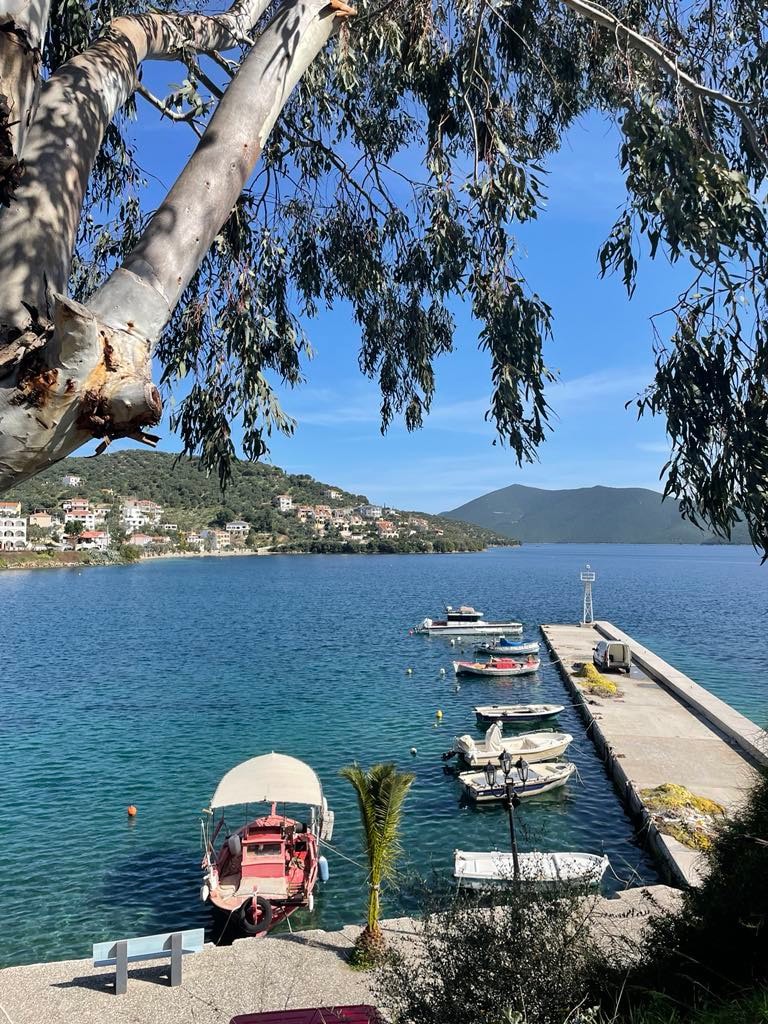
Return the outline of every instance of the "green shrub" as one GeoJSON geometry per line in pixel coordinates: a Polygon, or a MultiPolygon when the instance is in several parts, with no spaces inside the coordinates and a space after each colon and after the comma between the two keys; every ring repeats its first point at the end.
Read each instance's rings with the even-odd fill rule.
{"type": "Polygon", "coordinates": [[[649,929],[640,966],[630,981],[634,988],[667,994],[684,1004],[706,1009],[721,999],[731,999],[755,988],[768,986],[768,770],[762,768],[744,806],[717,825],[711,847],[705,857],[706,873],[702,884],[685,891],[679,912],[655,920],[649,929]]]}
{"type": "Polygon", "coordinates": [[[389,955],[375,976],[376,999],[386,1018],[402,1024],[536,1024],[573,1024],[581,1018],[577,1009],[591,1006],[594,982],[599,975],[601,957],[588,923],[595,898],[573,887],[550,890],[509,886],[495,895],[496,905],[491,908],[465,891],[426,891],[419,900],[420,927],[417,938],[393,944],[389,955]]]}

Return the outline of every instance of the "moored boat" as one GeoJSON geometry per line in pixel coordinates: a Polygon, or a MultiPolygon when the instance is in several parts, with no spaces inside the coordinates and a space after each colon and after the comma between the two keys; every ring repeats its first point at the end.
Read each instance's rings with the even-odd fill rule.
{"type": "Polygon", "coordinates": [[[500,724],[496,722],[489,727],[483,740],[477,740],[468,734],[453,738],[453,748],[442,756],[446,760],[457,754],[472,767],[497,762],[500,755],[506,752],[513,758],[523,758],[530,763],[551,760],[562,755],[573,740],[571,734],[549,731],[531,732],[512,737],[503,738],[500,724]]]}
{"type": "Polygon", "coordinates": [[[465,635],[493,633],[500,635],[506,633],[521,635],[523,628],[522,623],[513,621],[503,622],[489,622],[483,619],[483,612],[477,610],[470,606],[461,606],[457,608],[447,605],[445,611],[445,619],[426,618],[418,625],[413,628],[413,633],[435,636],[443,636],[455,637],[465,635]]]}
{"type": "MultiPolygon", "coordinates": [[[[516,795],[521,798],[532,798],[563,787],[576,771],[576,766],[571,762],[539,762],[533,767],[527,766],[524,775],[518,766],[513,766],[509,780],[514,786],[516,795]]],[[[485,771],[465,772],[460,774],[459,778],[464,794],[476,803],[487,803],[505,800],[507,793],[507,781],[503,772],[499,767],[496,772],[493,784],[489,786],[485,771]]]]}
{"type": "Polygon", "coordinates": [[[530,655],[525,661],[508,658],[491,657],[488,662],[453,661],[455,675],[463,675],[487,677],[511,677],[535,673],[540,667],[540,659],[530,655]]]}
{"type": "MultiPolygon", "coordinates": [[[[609,859],[605,856],[576,852],[528,852],[518,854],[521,882],[544,885],[559,884],[598,886],[609,866],[609,859]]],[[[486,890],[514,883],[513,853],[506,851],[477,852],[456,850],[454,856],[454,876],[460,885],[481,890],[486,890]]]]}
{"type": "Polygon", "coordinates": [[[564,706],[551,704],[492,704],[494,705],[476,706],[474,710],[478,723],[487,725],[494,722],[505,723],[523,723],[544,720],[555,717],[564,711],[564,706]]]}
{"type": "Polygon", "coordinates": [[[283,754],[271,753],[250,759],[230,770],[220,781],[207,809],[211,817],[203,822],[203,881],[200,898],[209,903],[224,925],[248,935],[263,935],[300,908],[313,909],[313,891],[319,876],[327,878],[327,862],[319,853],[319,841],[331,839],[334,815],[328,809],[319,778],[310,767],[297,759],[283,754]],[[242,805],[246,807],[260,803],[271,805],[267,813],[249,820],[235,831],[230,831],[225,818],[225,810],[242,805]],[[309,812],[304,821],[286,816],[285,803],[309,807],[309,812]],[[278,803],[284,806],[278,814],[278,803]]]}
{"type": "Polygon", "coordinates": [[[508,641],[505,637],[500,637],[495,640],[475,646],[475,653],[479,655],[500,655],[516,657],[527,655],[538,655],[541,645],[535,641],[508,641]]]}

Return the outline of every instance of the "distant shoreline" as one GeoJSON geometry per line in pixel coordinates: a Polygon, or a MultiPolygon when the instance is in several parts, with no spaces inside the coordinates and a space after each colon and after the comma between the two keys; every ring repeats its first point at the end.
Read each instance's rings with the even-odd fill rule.
{"type": "MultiPolygon", "coordinates": [[[[303,556],[312,555],[323,557],[330,555],[349,555],[354,557],[383,554],[387,555],[426,554],[432,555],[478,553],[470,550],[447,552],[415,552],[411,551],[397,552],[362,551],[356,552],[323,552],[288,550],[273,550],[269,548],[260,548],[255,550],[242,549],[215,551],[184,551],[141,554],[137,560],[119,559],[112,561],[87,561],[90,552],[57,552],[57,556],[64,555],[79,555],[84,557],[66,558],[50,557],[41,552],[27,552],[9,553],[22,556],[9,561],[6,557],[8,553],[0,553],[0,573],[7,571],[22,571],[56,569],[61,568],[73,569],[127,566],[160,560],[199,558],[262,557],[271,555],[292,556],[303,556]]],[[[515,547],[520,545],[490,545],[484,549],[515,547]]]]}

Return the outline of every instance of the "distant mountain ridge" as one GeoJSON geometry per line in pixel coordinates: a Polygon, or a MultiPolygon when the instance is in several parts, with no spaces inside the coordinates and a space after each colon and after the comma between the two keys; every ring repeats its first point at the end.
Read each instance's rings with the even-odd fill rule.
{"type": "MultiPolygon", "coordinates": [[[[718,539],[682,518],[678,504],[672,498],[662,502],[661,493],[645,488],[616,488],[601,486],[574,489],[550,490],[515,484],[491,492],[444,513],[445,517],[472,523],[527,543],[662,543],[685,544],[718,543],[718,539]]],[[[734,530],[732,543],[749,543],[748,533],[743,523],[734,530]]]]}

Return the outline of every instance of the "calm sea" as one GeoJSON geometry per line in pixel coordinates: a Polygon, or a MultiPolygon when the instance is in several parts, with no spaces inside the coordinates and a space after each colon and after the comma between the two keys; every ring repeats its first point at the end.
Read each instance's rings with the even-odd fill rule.
{"type": "MultiPolygon", "coordinates": [[[[131,567],[0,573],[0,637],[4,665],[0,686],[0,832],[5,869],[0,895],[0,965],[89,955],[92,941],[207,923],[199,898],[199,817],[219,778],[234,764],[271,749],[297,755],[317,769],[337,818],[330,880],[319,895],[313,915],[293,918],[296,927],[334,927],[361,919],[364,895],[359,826],[352,791],[337,775],[342,764],[390,759],[417,774],[405,813],[405,870],[447,871],[454,849],[505,848],[508,826],[502,809],[461,809],[456,783],[445,774],[440,758],[454,734],[475,730],[473,705],[500,699],[566,702],[566,690],[549,663],[530,683],[466,682],[455,688],[448,642],[408,636],[408,627],[448,603],[471,602],[493,617],[519,616],[532,638],[541,622],[576,621],[580,610],[579,568],[588,560],[598,572],[594,608],[761,724],[768,719],[768,573],[751,549],[718,547],[532,546],[474,554],[437,556],[287,556],[161,561],[131,567]],[[139,808],[135,820],[125,816],[130,802],[139,808]]],[[[576,737],[569,753],[580,771],[565,793],[525,805],[519,812],[525,847],[606,851],[621,879],[655,880],[654,867],[640,848],[572,707],[560,721],[576,737]]]]}

